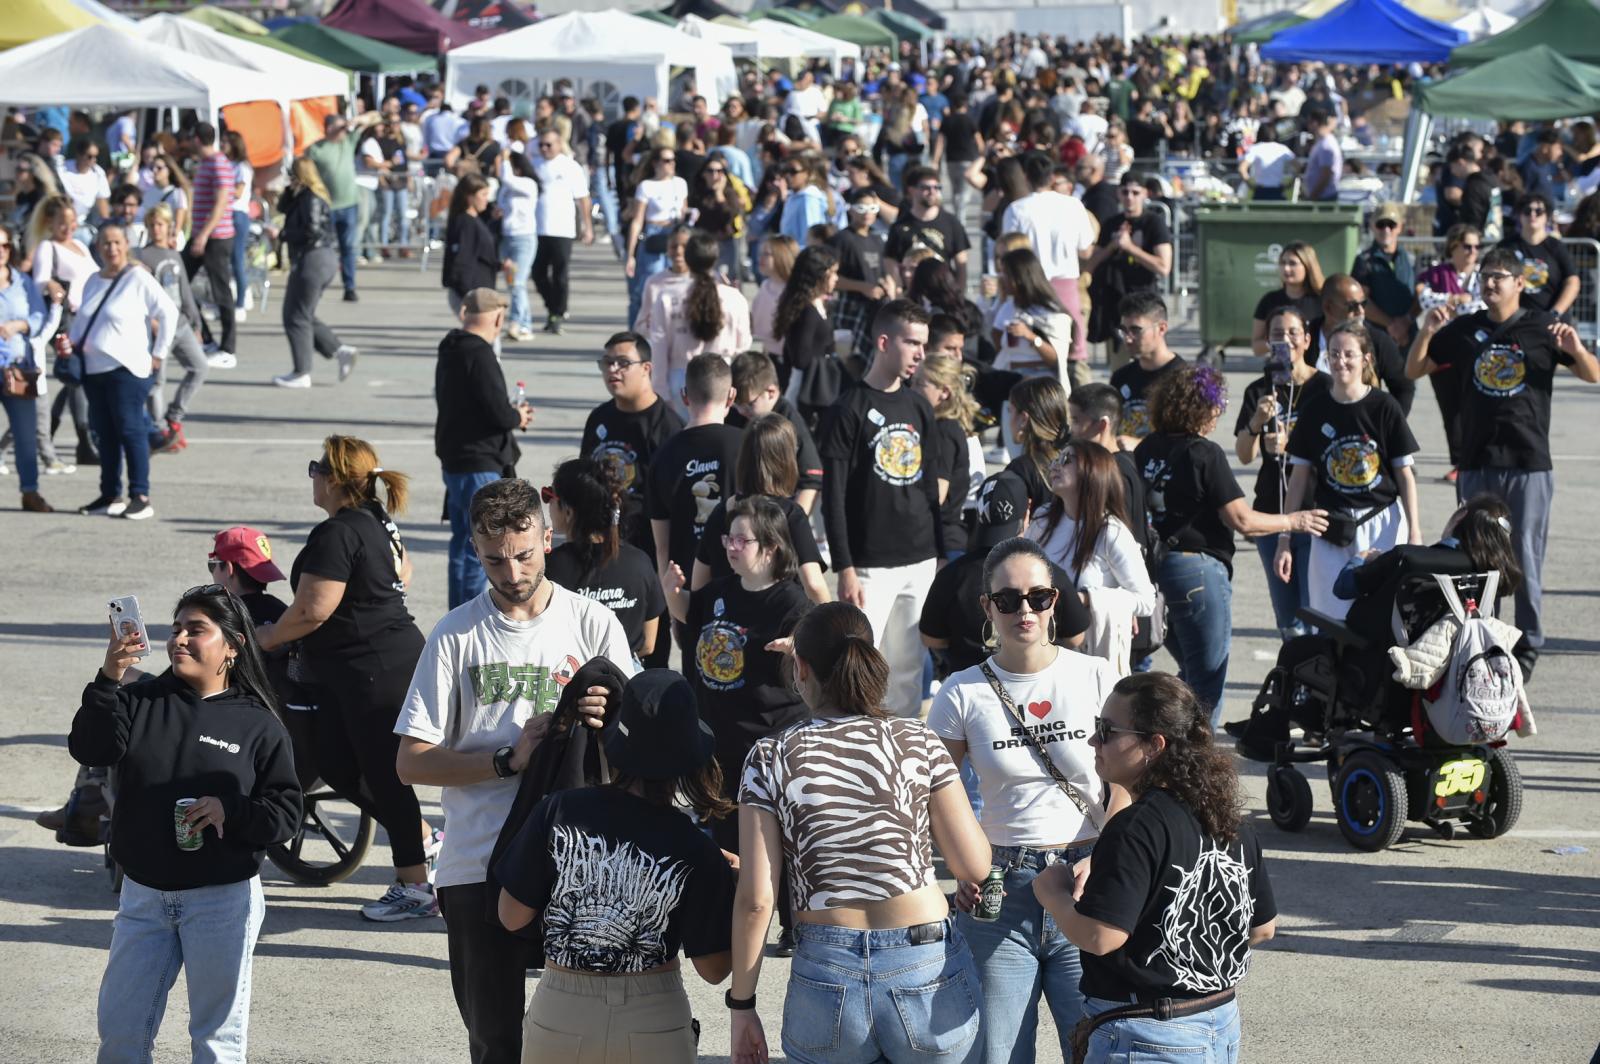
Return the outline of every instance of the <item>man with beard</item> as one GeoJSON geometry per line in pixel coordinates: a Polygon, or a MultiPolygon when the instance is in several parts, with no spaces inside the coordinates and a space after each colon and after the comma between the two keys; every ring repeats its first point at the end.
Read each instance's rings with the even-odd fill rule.
{"type": "MultiPolygon", "coordinates": [[[[607,607],[546,580],[544,558],[552,540],[537,488],[522,479],[502,479],[482,486],[472,498],[472,539],[489,584],[485,591],[448,613],[428,637],[395,729],[402,738],[396,766],[403,782],[443,787],[442,802],[449,827],[437,865],[435,887],[446,923],[451,978],[457,1005],[468,1031],[471,1064],[517,1064],[521,1057],[526,966],[535,944],[488,922],[487,864],[518,790],[517,778],[544,736],[565,684],[589,661],[601,655],[631,675],[633,656],[622,625],[607,607]]],[[[599,727],[605,709],[605,688],[592,686],[578,704],[588,724],[599,727]]]]}

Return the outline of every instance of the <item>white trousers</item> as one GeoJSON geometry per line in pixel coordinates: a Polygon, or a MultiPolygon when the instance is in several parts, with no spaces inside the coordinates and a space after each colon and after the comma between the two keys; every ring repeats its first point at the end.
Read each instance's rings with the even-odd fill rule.
{"type": "Polygon", "coordinates": [[[1407,520],[1401,503],[1397,500],[1383,512],[1357,528],[1352,543],[1339,548],[1318,537],[1312,538],[1306,576],[1308,607],[1340,620],[1345,618],[1351,603],[1333,596],[1333,586],[1341,570],[1357,554],[1370,549],[1382,552],[1407,541],[1409,532],[1407,520]]]}
{"type": "Polygon", "coordinates": [[[920,639],[919,625],[922,606],[937,568],[936,559],[931,558],[906,566],[856,569],[856,573],[865,597],[864,609],[876,637],[877,647],[887,660],[890,675],[885,707],[891,715],[914,718],[920,717],[923,687],[923,664],[926,651],[920,639]]]}

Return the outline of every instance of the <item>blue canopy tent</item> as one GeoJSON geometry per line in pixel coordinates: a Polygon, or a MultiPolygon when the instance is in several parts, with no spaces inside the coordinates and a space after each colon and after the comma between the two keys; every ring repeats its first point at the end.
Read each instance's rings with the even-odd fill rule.
{"type": "Polygon", "coordinates": [[[1276,34],[1261,50],[1263,58],[1275,61],[1319,61],[1336,63],[1397,65],[1415,62],[1441,62],[1448,59],[1452,50],[1469,39],[1466,31],[1417,15],[1396,0],[1347,0],[1320,19],[1294,26],[1276,34]]]}

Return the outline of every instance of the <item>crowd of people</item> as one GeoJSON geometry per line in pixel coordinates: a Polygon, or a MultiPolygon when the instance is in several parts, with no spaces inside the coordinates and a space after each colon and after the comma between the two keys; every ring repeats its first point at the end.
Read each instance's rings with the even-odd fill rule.
{"type": "Polygon", "coordinates": [[[1032,1061],[1043,1002],[1070,1060],[1238,1059],[1236,988],[1278,912],[1224,734],[1261,758],[1260,724],[1226,713],[1237,538],[1254,542],[1286,651],[1305,632],[1301,608],[1344,618],[1354,570],[1430,541],[1418,490],[1415,380],[1430,379],[1460,501],[1441,547],[1500,535],[1520,632],[1515,658],[1530,679],[1543,644],[1542,573],[1554,491],[1548,438],[1556,367],[1596,383],[1600,367],[1567,317],[1583,284],[1551,226],[1600,159],[1589,124],[1454,137],[1432,185],[1445,254],[1422,264],[1397,242],[1407,213],[1387,203],[1370,213],[1371,245],[1335,269],[1288,232],[1250,341],[1265,363],[1233,414],[1233,458],[1260,468],[1248,494],[1216,436],[1231,403],[1226,375],[1173,349],[1165,282],[1177,263],[1158,157],[1223,159],[1254,199],[1339,197],[1345,144],[1386,135],[1394,93],[1429,72],[1271,64],[1225,39],[1076,42],[1014,36],[917,61],[909,50],[841,72],[755,75],[713,115],[689,84],[669,106],[628,96],[611,121],[559,81],[526,118],[483,86],[459,116],[434,88],[406,83],[352,123],[341,114],[288,170],[274,212],[237,206],[264,188],[233,139],[202,122],[136,148],[137,182],[110,188],[77,114],[69,153],[45,120],[11,227],[0,233],[0,329],[9,365],[4,399],[25,509],[48,512],[38,475],[68,471],[52,440],[66,414],[78,428],[77,462],[101,464],[100,495],[80,512],[151,517],[150,453],[183,447],[182,421],[208,372],[235,369],[252,231],[268,229],[289,264],[281,317],[293,367],[274,384],[308,389],[319,353],[347,380],[359,357],[315,312],[335,276],[357,302],[358,257],[407,253],[411,181],[439,188],[440,282],[457,325],[438,343],[435,439],[448,523],[448,613],[426,634],[406,603],[415,574],[399,525],[412,485],[360,438],[331,434],[307,469],[317,523],[290,568],[288,603],[267,536],[244,525],[219,534],[207,561],[213,580],[179,599],[161,675],[139,674],[153,639],[118,630],[74,720],[69,749],[82,766],[118,770],[116,806],[96,805],[81,774],[71,802],[39,818],[67,842],[109,844],[127,874],[100,1000],[101,1060],[143,1059],[177,969],[155,995],[129,996],[160,956],[188,966],[195,1060],[243,1060],[263,850],[296,834],[304,784],[317,777],[385,828],[396,881],[360,914],[377,922],[444,917],[452,985],[473,1062],[694,1059],[697,1036],[678,957],[725,992],[734,1061],[766,1061],[770,1042],[755,1009],[773,916],[790,970],[780,1044],[790,1060],[1032,1061]],[[606,397],[546,479],[518,465],[537,396],[507,387],[502,348],[536,342],[530,275],[554,336],[577,314],[611,332],[595,358],[606,397]],[[621,266],[609,306],[572,306],[569,262],[602,229],[621,266]],[[442,787],[443,826],[423,818],[416,787],[442,787]],[[160,381],[169,356],[185,373],[170,402],[160,381]]]}

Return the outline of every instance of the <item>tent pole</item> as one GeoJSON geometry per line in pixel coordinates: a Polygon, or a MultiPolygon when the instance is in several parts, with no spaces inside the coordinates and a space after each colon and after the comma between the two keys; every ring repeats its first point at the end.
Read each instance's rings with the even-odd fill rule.
{"type": "Polygon", "coordinates": [[[1415,201],[1416,190],[1432,129],[1432,116],[1418,106],[1413,106],[1408,116],[1405,131],[1405,142],[1400,181],[1399,196],[1401,203],[1410,204],[1415,201]]]}

